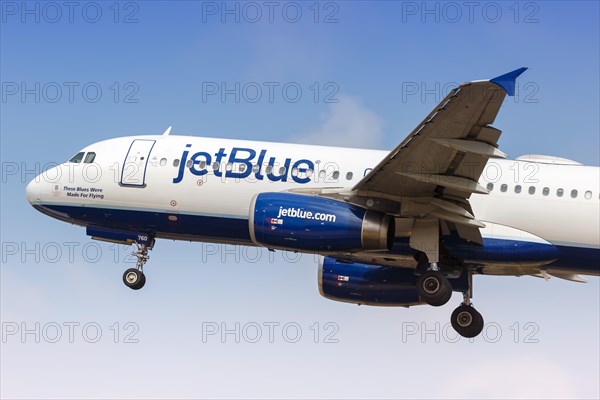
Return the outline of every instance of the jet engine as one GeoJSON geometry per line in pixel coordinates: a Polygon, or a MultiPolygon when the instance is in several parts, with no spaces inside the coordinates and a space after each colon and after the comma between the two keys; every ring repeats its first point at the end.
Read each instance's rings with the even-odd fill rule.
{"type": "Polygon", "coordinates": [[[271,248],[323,253],[369,251],[385,251],[390,249],[393,243],[395,230],[393,217],[383,213],[362,208],[342,201],[321,197],[290,193],[260,193],[253,198],[250,209],[249,223],[250,235],[254,243],[271,248]]]}

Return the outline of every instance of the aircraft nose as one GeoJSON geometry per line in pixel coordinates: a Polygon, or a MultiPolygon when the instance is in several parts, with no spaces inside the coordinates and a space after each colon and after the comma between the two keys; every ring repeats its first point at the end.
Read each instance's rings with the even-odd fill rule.
{"type": "Polygon", "coordinates": [[[39,183],[35,181],[38,178],[36,178],[29,182],[29,183],[26,188],[26,197],[28,201],[30,204],[34,204],[38,199],[39,201],[39,183]]]}

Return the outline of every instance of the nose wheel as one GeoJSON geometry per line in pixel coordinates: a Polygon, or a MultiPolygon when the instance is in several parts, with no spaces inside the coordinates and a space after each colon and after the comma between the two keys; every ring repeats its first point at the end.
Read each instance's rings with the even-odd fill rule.
{"type": "Polygon", "coordinates": [[[144,286],[146,282],[146,278],[143,272],[143,267],[145,263],[149,260],[148,250],[149,250],[148,246],[144,243],[145,244],[136,244],[139,249],[131,254],[137,258],[136,267],[128,269],[124,272],[123,277],[123,281],[126,286],[134,290],[139,290],[144,286]]]}
{"type": "Polygon", "coordinates": [[[134,290],[138,290],[142,288],[145,284],[146,280],[144,273],[136,268],[127,269],[123,275],[123,281],[125,285],[134,290]]]}

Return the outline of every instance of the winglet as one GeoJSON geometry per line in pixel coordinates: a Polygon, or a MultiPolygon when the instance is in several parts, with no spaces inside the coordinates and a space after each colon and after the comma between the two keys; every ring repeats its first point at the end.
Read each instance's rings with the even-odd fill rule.
{"type": "Polygon", "coordinates": [[[492,79],[489,81],[496,84],[506,91],[509,96],[514,96],[515,92],[515,86],[516,78],[522,74],[528,67],[523,67],[492,79]]]}
{"type": "Polygon", "coordinates": [[[170,125],[165,132],[164,131],[163,136],[165,136],[169,135],[172,128],[170,125]]]}

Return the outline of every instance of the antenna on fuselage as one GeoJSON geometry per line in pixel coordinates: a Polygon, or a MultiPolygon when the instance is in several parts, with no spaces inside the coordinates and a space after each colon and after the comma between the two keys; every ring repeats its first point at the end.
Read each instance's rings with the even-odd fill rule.
{"type": "Polygon", "coordinates": [[[169,126],[165,131],[163,134],[163,136],[167,136],[169,135],[172,128],[172,126],[169,126]]]}

